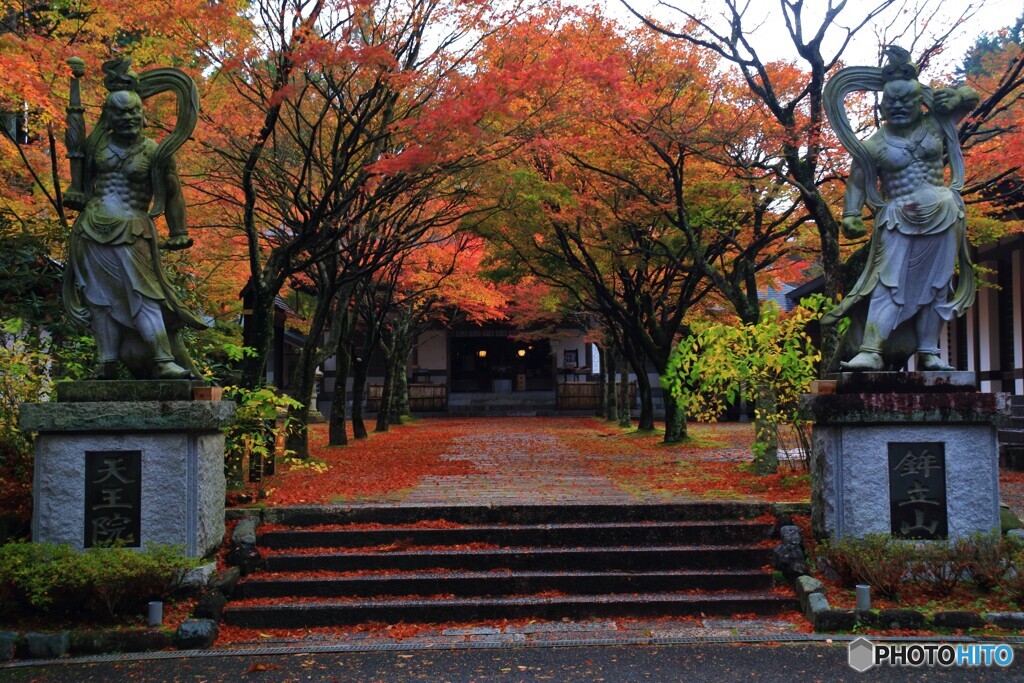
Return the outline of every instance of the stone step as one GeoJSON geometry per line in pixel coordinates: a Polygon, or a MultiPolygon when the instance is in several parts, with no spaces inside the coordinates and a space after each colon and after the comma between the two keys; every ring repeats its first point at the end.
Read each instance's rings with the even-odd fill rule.
{"type": "Polygon", "coordinates": [[[1014,418],[1019,418],[1024,417],[1024,396],[1018,395],[1014,395],[1010,397],[1010,415],[1014,418]]]}
{"type": "Polygon", "coordinates": [[[540,547],[493,548],[436,548],[392,551],[365,551],[318,553],[271,552],[264,557],[266,571],[319,571],[400,570],[447,569],[469,571],[514,570],[551,571],[600,567],[604,569],[627,571],[664,569],[761,568],[770,562],[771,547],[765,546],[734,545],[691,545],[681,546],[552,548],[540,547]]]}
{"type": "Polygon", "coordinates": [[[998,432],[998,441],[1002,444],[1024,444],[1024,429],[1017,430],[1013,429],[1000,429],[998,432]]]}
{"type": "Polygon", "coordinates": [[[691,590],[717,591],[726,590],[770,590],[773,586],[773,575],[762,570],[678,570],[625,572],[607,571],[516,571],[362,573],[347,575],[308,577],[247,578],[238,585],[238,596],[242,598],[301,597],[347,597],[450,595],[463,597],[529,594],[556,591],[563,593],[596,595],[609,593],[656,592],[691,590]]]}
{"type": "Polygon", "coordinates": [[[361,504],[344,506],[294,506],[264,509],[262,518],[265,523],[300,527],[365,523],[390,524],[394,525],[441,520],[459,524],[546,524],[708,520],[713,521],[754,519],[770,511],[768,503],[739,501],[685,502],[684,503],[610,504],[569,503],[565,504],[467,505],[388,505],[361,504]]]}
{"type": "Polygon", "coordinates": [[[531,417],[552,416],[556,413],[552,411],[513,409],[497,406],[474,407],[470,406],[462,406],[454,408],[450,408],[447,413],[448,417],[458,418],[473,417],[531,417]]]}
{"type": "Polygon", "coordinates": [[[554,397],[546,398],[516,398],[504,396],[497,396],[486,398],[465,400],[453,399],[449,399],[448,405],[448,409],[472,407],[478,408],[495,407],[532,407],[537,408],[550,407],[554,407],[556,404],[554,397]]]}
{"type": "Polygon", "coordinates": [[[634,617],[748,614],[766,615],[799,608],[797,598],[765,591],[709,593],[644,593],[593,595],[541,595],[418,599],[398,598],[365,600],[361,599],[289,603],[276,598],[265,603],[253,604],[248,601],[230,604],[223,614],[227,625],[249,628],[303,628],[363,623],[374,621],[393,623],[400,621],[422,623],[526,618],[547,619],[630,616],[634,617]]]}
{"type": "Polygon", "coordinates": [[[420,623],[525,617],[549,619],[614,616],[664,616],[694,614],[770,613],[797,607],[794,596],[772,592],[771,549],[775,522],[766,503],[716,501],[710,502],[636,504],[448,505],[364,505],[265,509],[258,543],[263,554],[263,569],[239,583],[240,601],[232,602],[225,613],[226,623],[253,628],[320,626],[378,621],[420,623]]]}
{"type": "Polygon", "coordinates": [[[585,546],[754,543],[766,540],[771,536],[773,525],[765,522],[739,521],[660,521],[656,522],[623,522],[524,525],[466,525],[449,528],[436,528],[408,526],[392,526],[385,528],[313,528],[274,530],[261,533],[258,541],[261,546],[273,549],[298,548],[349,548],[386,545],[398,542],[416,546],[485,543],[506,547],[529,546],[585,546]]]}

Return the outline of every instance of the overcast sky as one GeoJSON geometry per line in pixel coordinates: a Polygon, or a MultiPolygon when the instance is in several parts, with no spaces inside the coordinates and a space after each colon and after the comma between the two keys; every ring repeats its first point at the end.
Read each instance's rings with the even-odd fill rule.
{"type": "MultiPolygon", "coordinates": [[[[929,71],[936,76],[939,69],[948,69],[959,62],[965,52],[980,34],[994,32],[1013,23],[1022,12],[1022,0],[929,0],[907,0],[895,10],[891,8],[880,25],[886,28],[888,38],[893,36],[897,28],[906,26],[917,15],[913,28],[919,33],[933,36],[940,27],[944,32],[967,7],[977,8],[977,13],[956,30],[947,43],[947,49],[941,60],[937,60],[929,71]],[[935,20],[926,26],[922,17],[912,10],[921,5],[931,8],[939,7],[935,20]]],[[[778,0],[749,0],[748,22],[751,27],[759,27],[752,34],[751,41],[764,60],[797,58],[782,22],[778,0]]],[[[703,12],[711,18],[722,15],[723,0],[628,0],[634,8],[663,22],[679,21],[680,14],[667,5],[675,5],[696,13],[703,12]]],[[[877,63],[878,46],[882,28],[865,27],[846,52],[846,65],[872,65],[877,63]]],[[[576,0],[581,6],[603,4],[609,14],[629,28],[640,23],[618,0],[576,0]]],[[[827,5],[826,0],[805,0],[805,27],[817,27],[809,20],[819,18],[827,5]]],[[[858,8],[872,4],[869,0],[851,0],[841,17],[860,17],[858,8]]],[[[896,42],[910,49],[910,38],[896,42]]],[[[840,31],[833,29],[827,36],[838,36],[840,31]]],[[[925,45],[923,38],[918,45],[925,45]]]]}

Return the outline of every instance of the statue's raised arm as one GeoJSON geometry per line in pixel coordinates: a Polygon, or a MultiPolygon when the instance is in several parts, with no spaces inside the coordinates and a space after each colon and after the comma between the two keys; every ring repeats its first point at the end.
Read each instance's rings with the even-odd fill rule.
{"type": "Polygon", "coordinates": [[[187,309],[168,283],[160,261],[160,244],[153,218],[165,212],[171,233],[163,248],[178,249],[192,246],[187,233],[185,206],[173,153],[188,139],[198,119],[198,95],[194,82],[178,69],[156,69],[140,76],[131,71],[128,59],[120,58],[103,63],[104,84],[108,92],[99,121],[82,145],[79,139],[85,128],[79,107],[74,107],[78,80],[85,68],[80,61],[73,65],[72,105],[69,109],[69,140],[74,137],[77,144],[68,146],[72,164],[72,183],[81,212],[73,225],[64,282],[64,304],[71,318],[91,328],[99,356],[94,378],[111,380],[117,376],[118,362],[123,362],[136,379],[185,379],[200,376],[178,336],[183,327],[204,328],[208,326],[187,309]],[[177,95],[177,126],[159,144],[144,135],[143,98],[169,89],[177,95]]]}
{"type": "Polygon", "coordinates": [[[905,50],[891,45],[885,49],[889,60],[884,67],[850,67],[839,71],[825,87],[825,110],[834,131],[852,156],[851,171],[844,200],[842,228],[850,238],[864,234],[863,213],[866,206],[874,211],[874,223],[867,262],[861,277],[844,300],[821,320],[828,325],[848,316],[851,322],[845,345],[853,357],[841,366],[847,370],[901,369],[911,354],[918,353],[918,370],[952,370],[940,359],[938,343],[942,325],[967,309],[973,303],[975,291],[973,272],[967,253],[964,204],[959,194],[964,182],[964,165],[955,125],[977,105],[979,95],[968,87],[933,89],[918,82],[918,70],[905,50]],[[855,91],[881,91],[882,126],[863,141],[856,136],[843,107],[846,95],[855,91]],[[945,170],[948,162],[950,178],[947,184],[945,170]]]}

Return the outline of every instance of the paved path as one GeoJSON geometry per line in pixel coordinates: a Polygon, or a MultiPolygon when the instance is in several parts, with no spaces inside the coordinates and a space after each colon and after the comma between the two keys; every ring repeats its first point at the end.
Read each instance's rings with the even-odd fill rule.
{"type": "Polygon", "coordinates": [[[792,613],[793,620],[712,618],[640,618],[592,619],[517,622],[507,624],[417,625],[413,627],[400,624],[395,628],[384,627],[371,629],[345,626],[313,629],[300,637],[277,637],[263,632],[258,640],[234,643],[218,641],[217,647],[221,649],[274,648],[299,648],[312,646],[337,647],[356,649],[400,648],[427,649],[454,647],[536,646],[562,646],[567,643],[650,644],[659,642],[698,641],[734,638],[784,639],[801,636],[801,631],[806,625],[798,615],[792,613]]]}
{"type": "Polygon", "coordinates": [[[545,424],[529,419],[517,420],[508,419],[498,422],[489,420],[469,421],[468,429],[470,433],[455,440],[455,448],[443,457],[447,459],[469,461],[477,469],[476,473],[458,476],[427,477],[402,500],[402,504],[556,504],[565,502],[582,503],[633,503],[637,500],[608,477],[594,472],[588,458],[565,446],[554,436],[543,431],[545,424]]]}
{"type": "Polygon", "coordinates": [[[441,683],[553,681],[559,683],[691,682],[774,681],[789,683],[796,681],[862,682],[887,681],[1021,681],[1024,657],[1019,647],[1015,649],[1015,660],[1009,668],[877,668],[859,674],[847,665],[848,649],[845,643],[818,643],[739,645],[732,643],[683,644],[642,647],[486,648],[406,651],[267,653],[255,655],[200,653],[194,656],[115,662],[71,663],[0,669],[0,680],[10,683],[36,681],[71,683],[131,681],[135,683],[219,681],[275,682],[321,681],[337,683],[419,681],[441,683]]]}

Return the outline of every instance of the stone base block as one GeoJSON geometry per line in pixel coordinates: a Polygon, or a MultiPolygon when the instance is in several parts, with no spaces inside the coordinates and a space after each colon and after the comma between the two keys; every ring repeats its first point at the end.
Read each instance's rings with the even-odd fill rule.
{"type": "MultiPolygon", "coordinates": [[[[945,458],[945,509],[948,521],[948,538],[962,537],[977,532],[988,533],[999,529],[998,445],[995,426],[991,424],[946,424],[937,420],[931,423],[841,424],[834,420],[829,424],[815,424],[813,432],[812,475],[812,524],[816,535],[860,537],[869,533],[891,534],[894,530],[891,515],[890,478],[897,475],[890,459],[890,444],[942,444],[945,458]]],[[[925,498],[924,487],[911,475],[908,481],[909,500],[925,498]]],[[[927,513],[938,508],[936,504],[916,505],[927,513]]]]}
{"type": "Polygon", "coordinates": [[[235,405],[229,402],[140,401],[136,402],[51,403],[22,406],[22,427],[38,432],[36,443],[33,526],[33,539],[40,542],[66,543],[77,549],[119,537],[130,545],[167,544],[182,545],[190,557],[202,557],[219,546],[224,536],[224,436],[221,429],[232,421],[235,405]]]}

